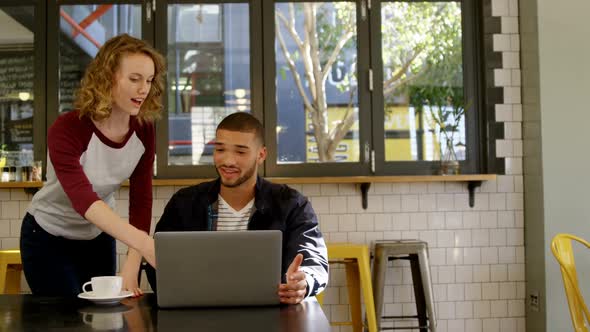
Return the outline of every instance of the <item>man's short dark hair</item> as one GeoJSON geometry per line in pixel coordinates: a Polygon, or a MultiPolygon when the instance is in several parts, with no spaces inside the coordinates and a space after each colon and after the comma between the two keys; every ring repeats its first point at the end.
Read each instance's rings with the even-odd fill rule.
{"type": "Polygon", "coordinates": [[[222,120],[217,127],[216,131],[221,129],[225,130],[243,132],[254,133],[256,138],[261,144],[263,146],[265,145],[264,134],[262,123],[255,117],[251,114],[246,112],[237,112],[229,115],[222,120]]]}

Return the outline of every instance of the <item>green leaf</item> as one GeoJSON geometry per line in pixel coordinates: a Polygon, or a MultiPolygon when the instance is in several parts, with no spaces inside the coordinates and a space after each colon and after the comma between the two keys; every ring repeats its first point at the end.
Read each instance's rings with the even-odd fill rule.
{"type": "Polygon", "coordinates": [[[286,80],[286,72],[288,69],[284,66],[279,69],[279,73],[281,77],[282,80],[286,80]]]}

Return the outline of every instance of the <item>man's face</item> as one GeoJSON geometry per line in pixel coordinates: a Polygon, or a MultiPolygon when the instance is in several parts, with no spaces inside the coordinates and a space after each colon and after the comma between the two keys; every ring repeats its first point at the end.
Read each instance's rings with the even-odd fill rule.
{"type": "Polygon", "coordinates": [[[255,134],[250,132],[243,132],[220,129],[216,133],[215,149],[213,154],[215,167],[223,185],[232,188],[237,187],[245,183],[250,184],[255,183],[258,166],[262,164],[266,157],[266,149],[260,142],[256,140],[255,134]]]}

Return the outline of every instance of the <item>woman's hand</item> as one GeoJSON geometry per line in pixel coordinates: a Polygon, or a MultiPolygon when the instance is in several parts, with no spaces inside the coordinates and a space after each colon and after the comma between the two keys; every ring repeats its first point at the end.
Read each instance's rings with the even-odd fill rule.
{"type": "Polygon", "coordinates": [[[143,295],[143,291],[139,287],[138,283],[139,267],[141,263],[141,256],[137,250],[130,248],[128,254],[127,259],[124,264],[121,271],[121,275],[123,279],[123,290],[127,290],[133,292],[135,297],[143,295]]]}
{"type": "MultiPolygon", "coordinates": [[[[105,232],[124,243],[130,248],[135,248],[140,256],[144,257],[151,266],[156,267],[154,240],[145,232],[137,228],[120,218],[107,204],[100,200],[97,200],[90,206],[84,216],[89,221],[105,232]]],[[[138,259],[137,263],[139,267],[140,259],[138,259]]]]}

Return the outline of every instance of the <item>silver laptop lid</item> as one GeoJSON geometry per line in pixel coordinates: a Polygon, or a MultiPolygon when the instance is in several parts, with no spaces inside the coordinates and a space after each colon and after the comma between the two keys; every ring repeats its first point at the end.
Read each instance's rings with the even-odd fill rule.
{"type": "Polygon", "coordinates": [[[277,290],[281,280],[282,232],[276,230],[272,231],[198,232],[159,232],[154,235],[155,240],[157,288],[157,299],[159,307],[224,306],[243,306],[280,304],[277,290]]]}

